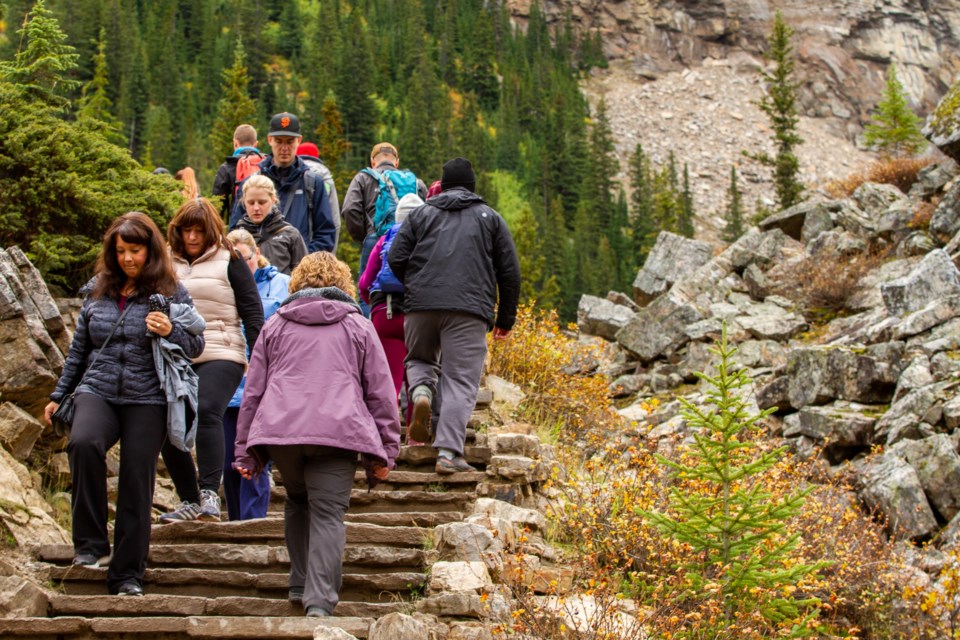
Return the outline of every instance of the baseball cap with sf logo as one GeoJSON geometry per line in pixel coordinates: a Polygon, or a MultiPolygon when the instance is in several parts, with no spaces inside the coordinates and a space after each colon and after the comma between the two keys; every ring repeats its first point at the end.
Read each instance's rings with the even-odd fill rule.
{"type": "Polygon", "coordinates": [[[275,115],[271,118],[268,135],[271,136],[281,136],[296,137],[301,136],[299,118],[295,115],[288,112],[283,112],[275,115]]]}

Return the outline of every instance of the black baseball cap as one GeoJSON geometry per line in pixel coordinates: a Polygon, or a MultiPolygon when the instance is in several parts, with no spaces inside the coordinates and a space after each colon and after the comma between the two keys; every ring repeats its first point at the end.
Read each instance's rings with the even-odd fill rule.
{"type": "Polygon", "coordinates": [[[271,118],[268,135],[271,136],[279,136],[296,137],[301,135],[299,118],[295,115],[288,112],[283,112],[275,115],[271,118]]]}

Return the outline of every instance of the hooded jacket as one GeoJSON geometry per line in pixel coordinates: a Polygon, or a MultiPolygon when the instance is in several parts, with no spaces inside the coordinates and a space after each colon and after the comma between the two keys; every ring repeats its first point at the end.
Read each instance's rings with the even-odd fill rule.
{"type": "Polygon", "coordinates": [[[277,270],[286,275],[290,275],[293,269],[307,253],[305,244],[298,230],[285,221],[278,207],[275,206],[260,224],[253,222],[246,213],[237,224],[236,228],[247,230],[254,238],[260,251],[277,270]]]}
{"type": "MultiPolygon", "coordinates": [[[[301,158],[296,157],[285,178],[281,181],[279,167],[275,166],[272,155],[266,157],[259,165],[261,174],[270,178],[275,184],[283,218],[300,232],[309,252],[322,251],[334,251],[337,231],[333,218],[323,179],[316,175],[312,204],[307,203],[307,189],[305,185],[305,174],[309,172],[309,168],[301,158]]],[[[234,206],[229,228],[234,228],[246,212],[239,199],[234,206]]]]}
{"type": "Polygon", "coordinates": [[[443,192],[412,212],[400,228],[394,239],[387,258],[393,272],[404,285],[404,312],[429,311],[447,311],[468,313],[483,318],[491,328],[511,330],[515,321],[520,289],[520,267],[512,237],[504,219],[478,195],[464,188],[456,187],[443,192]]]}
{"type": "MultiPolygon", "coordinates": [[[[191,360],[179,345],[151,332],[148,334],[153,338],[153,360],[167,400],[167,432],[169,441],[181,451],[190,452],[195,441],[198,416],[199,380],[191,365],[191,360]],[[189,406],[192,419],[188,425],[186,408],[189,406]]],[[[193,305],[174,303],[170,305],[169,316],[172,322],[178,323],[192,336],[202,335],[205,327],[205,322],[193,305]]]]}
{"type": "Polygon", "coordinates": [[[259,472],[269,459],[266,445],[317,445],[335,447],[361,453],[366,463],[377,461],[392,468],[399,452],[400,428],[396,393],[382,347],[371,323],[362,316],[356,303],[338,288],[304,289],[289,297],[266,324],[254,348],[238,419],[235,452],[236,465],[259,472]]]}

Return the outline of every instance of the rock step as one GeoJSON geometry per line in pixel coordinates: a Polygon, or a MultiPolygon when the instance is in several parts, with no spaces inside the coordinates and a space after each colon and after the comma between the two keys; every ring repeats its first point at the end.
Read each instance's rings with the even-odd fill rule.
{"type": "MultiPolygon", "coordinates": [[[[364,488],[356,488],[352,490],[348,515],[360,513],[368,513],[425,512],[465,511],[468,504],[473,501],[475,494],[475,486],[468,491],[447,490],[446,486],[435,485],[436,490],[400,490],[396,489],[384,491],[378,490],[368,491],[364,488]]],[[[281,486],[274,486],[271,491],[269,513],[278,514],[282,513],[286,494],[285,488],[281,486]]]]}
{"type": "MultiPolygon", "coordinates": [[[[94,596],[56,595],[50,599],[50,617],[69,616],[98,617],[191,616],[247,616],[253,610],[266,617],[303,617],[302,605],[289,603],[286,599],[266,598],[232,597],[209,598],[193,596],[148,594],[140,598],[127,598],[99,595],[94,596]]],[[[335,617],[377,618],[392,612],[408,608],[409,604],[399,601],[380,603],[341,601],[333,613],[335,617]]]]}
{"type": "MultiPolygon", "coordinates": [[[[230,596],[286,599],[288,589],[288,573],[255,573],[226,570],[175,568],[147,568],[144,578],[144,590],[152,594],[163,594],[208,597],[230,596]]],[[[365,602],[373,602],[408,598],[426,585],[427,575],[417,572],[380,572],[369,574],[344,573],[340,595],[341,599],[365,602]]],[[[64,593],[71,595],[104,595],[106,590],[106,568],[51,566],[48,572],[48,578],[58,584],[64,593]]]]}
{"type": "MultiPolygon", "coordinates": [[[[427,486],[441,487],[447,490],[472,490],[477,483],[487,480],[488,476],[482,471],[457,473],[445,475],[434,472],[427,472],[400,470],[395,469],[389,474],[388,478],[380,483],[373,491],[389,491],[401,487],[406,490],[424,490],[427,486]],[[417,485],[420,489],[414,489],[406,485],[417,485]]],[[[359,488],[366,489],[366,474],[361,470],[355,475],[355,483],[359,488]]]]}
{"type": "MultiPolygon", "coordinates": [[[[149,565],[156,568],[186,566],[197,568],[233,569],[253,573],[289,571],[289,557],[286,547],[281,545],[191,544],[177,544],[169,545],[158,544],[150,546],[149,565]]],[[[344,571],[352,573],[381,572],[388,566],[390,570],[413,569],[421,570],[430,559],[430,552],[420,549],[361,545],[346,547],[344,555],[344,571]]],[[[61,544],[57,545],[43,545],[37,549],[36,556],[39,560],[56,565],[70,565],[73,557],[73,545],[61,544]]]]}
{"type": "MultiPolygon", "coordinates": [[[[402,464],[414,466],[435,465],[438,451],[431,446],[402,446],[397,461],[398,465],[402,464]]],[[[464,450],[464,457],[470,464],[484,466],[489,463],[492,453],[490,448],[485,446],[465,445],[464,450]]]]}
{"type": "MultiPolygon", "coordinates": [[[[214,542],[245,543],[262,543],[268,540],[273,540],[282,543],[284,534],[284,523],[282,518],[268,518],[252,520],[229,522],[210,522],[194,521],[152,526],[151,543],[166,543],[193,544],[214,542]]],[[[346,527],[347,544],[372,544],[396,547],[408,547],[421,548],[425,540],[431,535],[429,530],[412,526],[386,526],[357,522],[347,522],[346,527]]]]}
{"type": "Polygon", "coordinates": [[[0,636],[38,640],[69,638],[76,640],[111,638],[123,639],[140,638],[155,640],[170,640],[186,638],[223,639],[251,639],[278,640],[292,638],[314,638],[314,630],[321,626],[340,628],[358,638],[367,638],[373,618],[334,617],[328,618],[239,616],[235,617],[191,617],[137,617],[97,618],[73,617],[0,619],[0,636]]]}

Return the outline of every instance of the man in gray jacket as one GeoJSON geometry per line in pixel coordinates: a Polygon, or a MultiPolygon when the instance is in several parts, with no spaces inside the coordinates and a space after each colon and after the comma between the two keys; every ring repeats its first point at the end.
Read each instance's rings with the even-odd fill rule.
{"type": "Polygon", "coordinates": [[[443,360],[443,374],[438,381],[442,400],[434,445],[439,451],[435,471],[444,474],[476,470],[462,458],[467,422],[474,407],[487,349],[486,333],[493,328],[495,339],[505,339],[515,323],[520,287],[520,267],[512,237],[504,219],[474,192],[476,179],[470,161],[459,157],[444,163],[440,193],[413,212],[399,229],[388,254],[388,264],[404,286],[405,342],[408,351],[405,364],[413,405],[413,416],[409,436],[419,441],[428,441],[432,399],[437,390],[441,352],[443,360]]]}

